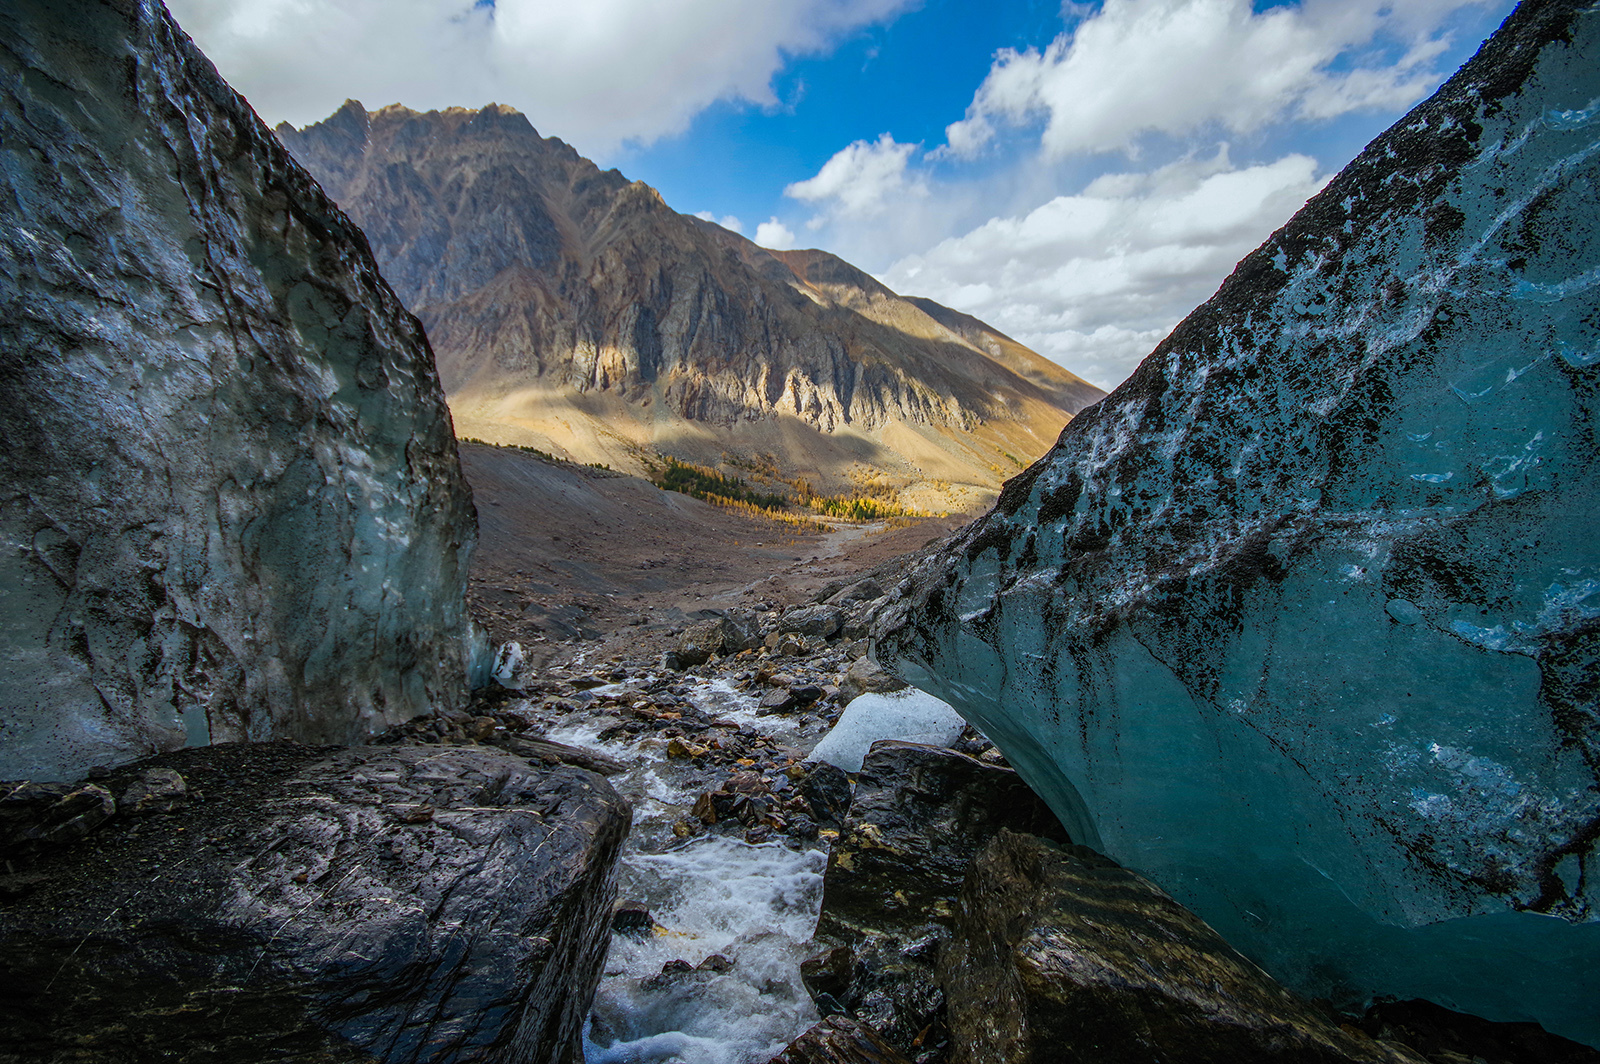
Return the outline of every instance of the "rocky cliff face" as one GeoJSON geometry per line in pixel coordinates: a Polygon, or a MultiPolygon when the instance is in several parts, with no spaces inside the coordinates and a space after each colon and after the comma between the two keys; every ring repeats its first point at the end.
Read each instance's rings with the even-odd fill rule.
{"type": "Polygon", "coordinates": [[[927,566],[879,652],[978,723],[1053,806],[1072,835],[1149,874],[1271,971],[1303,990],[1348,1001],[1373,991],[1427,997],[1499,1018],[1538,1018],[1553,1030],[1598,1043],[1600,757],[1596,678],[1600,673],[1600,467],[1595,463],[1600,363],[1600,11],[1586,3],[1525,4],[1457,76],[1372,145],[1161,344],[1123,387],[1067,428],[1053,452],[1007,486],[996,509],[927,566]]]}
{"type": "Polygon", "coordinates": [[[465,558],[476,526],[425,335],[380,277],[361,232],[331,203],[160,8],[147,0],[60,3],[20,0],[0,10],[0,128],[7,151],[0,205],[0,631],[0,777],[61,778],[173,745],[276,737],[340,742],[462,698],[465,558]]]}
{"type": "Polygon", "coordinates": [[[370,114],[353,100],[326,121],[300,131],[280,125],[279,137],[366,230],[386,276],[427,327],[452,404],[466,431],[566,451],[581,459],[628,461],[627,449],[674,442],[681,457],[715,458],[722,449],[777,452],[780,461],[828,478],[854,460],[910,478],[944,476],[995,487],[1018,466],[1006,455],[1041,453],[1070,415],[1100,397],[1101,392],[982,323],[930,303],[902,299],[862,272],[823,252],[769,252],[720,227],[672,212],[653,189],[597,167],[558,140],[540,137],[523,115],[503,107],[420,114],[395,105],[370,114]],[[571,425],[593,416],[586,431],[571,425]]]}

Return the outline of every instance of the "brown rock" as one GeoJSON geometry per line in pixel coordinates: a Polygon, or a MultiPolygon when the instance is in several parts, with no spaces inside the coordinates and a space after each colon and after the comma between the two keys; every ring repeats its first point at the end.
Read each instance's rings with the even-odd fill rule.
{"type": "Polygon", "coordinates": [[[1238,1064],[1242,1061],[1290,1064],[1422,1064],[1409,1050],[1343,1028],[1282,987],[1229,946],[1211,928],[1148,881],[1087,848],[1061,845],[1003,830],[977,855],[961,893],[954,932],[937,965],[947,998],[953,1064],[1238,1064]]]}
{"type": "Polygon", "coordinates": [[[156,813],[170,812],[179,806],[186,797],[186,784],[181,775],[171,768],[157,767],[148,770],[126,788],[118,802],[118,809],[122,814],[135,816],[156,813]]]}

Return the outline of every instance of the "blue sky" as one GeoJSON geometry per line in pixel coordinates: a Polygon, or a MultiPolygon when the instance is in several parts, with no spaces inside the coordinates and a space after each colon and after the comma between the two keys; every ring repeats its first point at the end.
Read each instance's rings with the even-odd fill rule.
{"type": "Polygon", "coordinates": [[[822,246],[871,271],[895,288],[972,312],[1098,384],[1112,387],[1256,245],[1370,140],[1457,68],[1514,6],[1507,0],[1104,0],[1094,3],[1023,0],[399,0],[170,0],[177,19],[269,122],[310,123],[353,96],[373,108],[396,102],[420,109],[501,102],[525,111],[540,131],[659,189],[673,208],[714,218],[767,246],[822,246]]]}

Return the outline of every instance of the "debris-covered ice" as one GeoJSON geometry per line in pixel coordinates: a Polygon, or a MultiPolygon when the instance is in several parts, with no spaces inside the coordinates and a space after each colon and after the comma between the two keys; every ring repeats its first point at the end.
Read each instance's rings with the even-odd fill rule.
{"type": "Polygon", "coordinates": [[[1009,484],[994,510],[921,568],[916,591],[879,630],[878,655],[962,710],[1051,803],[1072,835],[1151,876],[1282,981],[1347,1004],[1375,993],[1422,997],[1497,1019],[1536,1019],[1552,1030],[1600,1045],[1600,710],[1600,608],[1599,361],[1575,354],[1600,350],[1600,121],[1600,8],[1580,2],[1522,6],[1463,72],[1379,139],[1172,333],[1118,391],[1071,422],[1051,454],[1009,484]]]}

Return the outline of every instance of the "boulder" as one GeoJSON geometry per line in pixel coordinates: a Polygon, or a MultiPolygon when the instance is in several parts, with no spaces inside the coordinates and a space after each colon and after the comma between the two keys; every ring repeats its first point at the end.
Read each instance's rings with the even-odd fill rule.
{"type": "Polygon", "coordinates": [[[958,893],[973,855],[1002,827],[1041,832],[1066,840],[1052,813],[1011,770],[993,766],[948,749],[889,740],[874,744],[863,764],[845,823],[831,850],[824,883],[817,938],[844,944],[820,965],[813,964],[808,984],[821,1011],[843,1010],[875,1029],[887,1042],[917,1063],[942,1061],[946,1046],[943,994],[934,967],[953,918],[958,893]]]}
{"type": "Polygon", "coordinates": [[[1600,99],[1600,8],[1575,0],[1522,4],[1464,68],[1363,152],[1158,346],[1124,385],[1073,420],[1046,457],[1008,484],[995,508],[925,563],[874,632],[879,660],[918,687],[945,698],[995,741],[1077,840],[1144,872],[1296,991],[1355,1007],[1376,994],[1444,1001],[1491,1019],[1536,1019],[1552,1032],[1600,1046],[1600,849],[1600,717],[1595,710],[1600,661],[1600,471],[1593,428],[1600,420],[1600,222],[1594,100],[1600,99]]]}
{"type": "Polygon", "coordinates": [[[869,657],[861,657],[851,663],[840,677],[838,684],[840,701],[847,703],[865,693],[889,693],[905,689],[909,686],[905,681],[883,669],[878,662],[869,657]]]}
{"type": "Polygon", "coordinates": [[[44,852],[25,869],[39,881],[0,913],[0,1058],[9,1061],[286,1059],[328,1061],[527,1061],[567,1064],[580,1059],[580,1036],[609,939],[618,851],[629,826],[629,809],[601,777],[572,767],[538,765],[489,747],[385,746],[337,751],[272,743],[222,745],[164,755],[161,766],[205,782],[206,802],[186,808],[180,824],[163,818],[117,819],[74,846],[44,852]]]}
{"type": "Polygon", "coordinates": [[[180,774],[171,768],[157,767],[148,770],[126,788],[118,800],[118,811],[125,815],[135,816],[171,812],[180,806],[186,797],[186,783],[180,774]]]}
{"type": "Polygon", "coordinates": [[[825,762],[816,762],[809,765],[797,781],[796,789],[812,810],[818,819],[832,823],[842,823],[847,815],[852,798],[853,789],[848,773],[833,764],[825,762]]]}
{"type": "Polygon", "coordinates": [[[1048,807],[1013,770],[989,764],[949,749],[886,739],[873,745],[863,764],[843,828],[830,852],[817,933],[850,942],[870,933],[920,936],[932,926],[948,928],[953,918],[955,901],[973,856],[1003,827],[1066,841],[1067,836],[1048,807]]]}
{"type": "Polygon", "coordinates": [[[835,606],[823,605],[813,605],[787,609],[778,622],[778,632],[786,634],[791,634],[813,639],[828,639],[839,633],[844,621],[844,611],[835,606]]]}
{"type": "Polygon", "coordinates": [[[465,568],[477,527],[431,349],[422,329],[380,276],[363,233],[336,207],[158,4],[132,0],[18,0],[0,7],[0,128],[8,158],[0,204],[0,358],[6,381],[0,419],[0,677],[0,778],[69,779],[158,750],[234,739],[355,742],[416,715],[466,701],[465,568]]]}
{"type": "Polygon", "coordinates": [[[703,664],[713,656],[735,653],[761,645],[763,638],[759,623],[753,615],[741,612],[731,612],[727,615],[690,625],[680,636],[675,651],[679,667],[691,667],[703,664]]]}
{"type": "Polygon", "coordinates": [[[815,1025],[793,1041],[769,1064],[908,1064],[906,1058],[886,1043],[867,1026],[848,1017],[835,1015],[827,1018],[815,1025]]]}
{"type": "Polygon", "coordinates": [[[116,815],[117,804],[109,790],[97,784],[41,784],[25,781],[20,783],[0,784],[0,858],[15,852],[27,852],[78,841],[116,815]]]}
{"type": "Polygon", "coordinates": [[[847,607],[860,603],[873,601],[884,597],[887,593],[877,580],[867,577],[833,593],[820,601],[828,605],[847,607]]]}
{"type": "Polygon", "coordinates": [[[1237,1064],[1242,1061],[1295,1064],[1422,1064],[1422,1058],[1399,1046],[1373,1040],[1338,1023],[1285,990],[1228,945],[1211,928],[1148,881],[1083,846],[1064,846],[1003,829],[977,856],[961,892],[954,933],[938,964],[947,997],[953,1064],[1161,1064],[1237,1064]]]}

